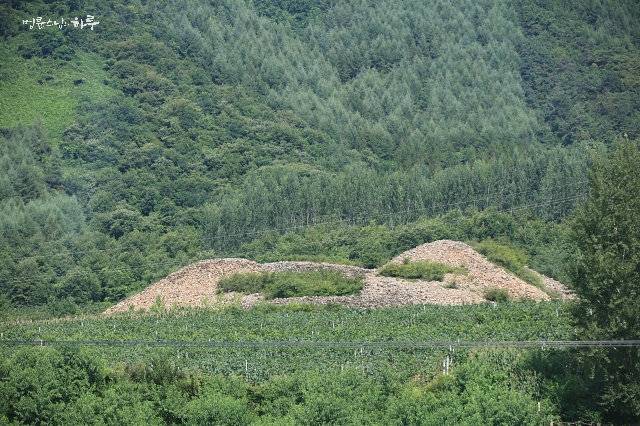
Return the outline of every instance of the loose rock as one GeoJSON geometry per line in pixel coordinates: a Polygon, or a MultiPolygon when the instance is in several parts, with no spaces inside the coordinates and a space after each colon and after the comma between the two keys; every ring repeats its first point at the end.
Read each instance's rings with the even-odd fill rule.
{"type": "MultiPolygon", "coordinates": [[[[335,303],[358,308],[371,308],[426,304],[455,305],[486,302],[482,295],[488,287],[506,288],[512,297],[536,300],[549,300],[549,295],[542,290],[533,286],[495,266],[465,243],[446,240],[431,242],[402,253],[388,263],[402,263],[405,258],[414,261],[430,260],[469,270],[468,275],[445,274],[443,282],[418,280],[414,281],[378,276],[376,271],[353,266],[306,262],[277,262],[262,264],[244,259],[214,259],[202,261],[185,267],[138,293],[111,307],[104,313],[109,313],[143,309],[148,311],[155,303],[159,295],[167,307],[178,305],[202,306],[214,303],[220,304],[240,302],[242,307],[248,308],[265,299],[261,294],[254,294],[242,296],[233,294],[217,295],[217,285],[221,277],[237,273],[264,272],[333,270],[340,271],[348,278],[363,274],[365,284],[360,294],[351,296],[327,296],[275,299],[268,302],[278,305],[292,303],[311,303],[319,305],[335,303]]],[[[564,285],[550,278],[539,275],[545,286],[564,299],[575,297],[564,285]]]]}

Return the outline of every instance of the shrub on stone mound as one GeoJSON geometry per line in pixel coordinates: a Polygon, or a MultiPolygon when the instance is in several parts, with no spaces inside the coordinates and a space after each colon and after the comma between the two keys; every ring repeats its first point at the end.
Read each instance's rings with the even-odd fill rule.
{"type": "Polygon", "coordinates": [[[379,271],[379,275],[401,278],[412,279],[419,279],[429,281],[442,281],[446,273],[466,274],[467,270],[459,268],[448,266],[441,263],[434,262],[428,261],[411,262],[400,264],[389,264],[379,271]]]}
{"type": "Polygon", "coordinates": [[[496,302],[505,302],[510,300],[511,298],[509,294],[507,289],[503,288],[494,287],[490,287],[485,290],[484,295],[485,299],[496,302]]]}
{"type": "Polygon", "coordinates": [[[309,271],[296,273],[288,271],[273,273],[261,273],[235,274],[221,279],[218,285],[218,292],[236,292],[248,294],[255,293],[262,293],[266,299],[308,296],[340,296],[358,294],[364,285],[363,277],[345,278],[341,272],[335,271],[322,270],[320,271],[309,271]]]}

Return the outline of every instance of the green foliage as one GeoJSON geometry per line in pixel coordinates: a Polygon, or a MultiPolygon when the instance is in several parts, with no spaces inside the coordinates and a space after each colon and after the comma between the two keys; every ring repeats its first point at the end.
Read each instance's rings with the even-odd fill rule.
{"type": "MultiPolygon", "coordinates": [[[[73,47],[65,42],[55,51],[54,55],[60,55],[65,58],[52,57],[25,59],[17,53],[16,39],[12,43],[0,43],[0,105],[2,109],[0,116],[0,129],[9,129],[19,124],[29,125],[39,118],[45,124],[45,129],[52,141],[59,143],[66,128],[74,119],[77,113],[75,108],[81,98],[89,95],[95,101],[114,95],[113,89],[103,83],[108,74],[103,69],[103,61],[96,52],[76,52],[73,60],[68,60],[73,47]],[[83,83],[76,84],[79,80],[83,83]]],[[[55,37],[61,33],[55,29],[49,33],[55,37]]],[[[34,49],[41,49],[39,42],[33,41],[34,49]]],[[[43,33],[33,32],[34,36],[43,33]]]]}
{"type": "Polygon", "coordinates": [[[306,1],[296,0],[290,1],[256,0],[253,3],[258,14],[265,16],[280,24],[285,24],[289,25],[298,32],[303,33],[308,25],[318,19],[322,19],[323,16],[330,7],[330,3],[325,0],[316,0],[306,1]]]}
{"type": "Polygon", "coordinates": [[[268,299],[307,296],[338,296],[358,294],[364,285],[362,277],[345,278],[340,271],[320,270],[318,271],[294,272],[288,271],[273,273],[265,273],[235,274],[228,277],[223,277],[218,284],[219,292],[262,293],[268,299]]]}
{"type": "Polygon", "coordinates": [[[11,308],[9,300],[5,294],[0,294],[0,320],[4,320],[9,314],[11,308]]]}
{"type": "MultiPolygon", "coordinates": [[[[567,240],[567,225],[548,223],[535,219],[531,213],[512,215],[498,212],[493,209],[482,212],[470,209],[464,215],[457,211],[431,219],[422,219],[392,228],[382,225],[370,225],[362,228],[333,225],[320,225],[305,228],[298,232],[292,232],[279,236],[273,233],[257,238],[253,242],[243,245],[241,250],[230,252],[236,256],[247,257],[260,262],[277,261],[283,259],[296,259],[296,253],[303,253],[311,259],[315,256],[330,257],[326,260],[338,263],[348,263],[342,259],[349,256],[349,263],[364,265],[363,255],[374,256],[383,264],[405,251],[421,244],[441,239],[447,239],[467,241],[474,245],[474,239],[490,236],[502,242],[500,250],[515,250],[519,256],[525,254],[536,269],[562,281],[566,278],[560,273],[566,253],[564,248],[567,240]]],[[[535,285],[540,283],[534,273],[521,266],[517,273],[535,285]],[[533,275],[529,279],[526,274],[533,275]]]]}
{"type": "MultiPolygon", "coordinates": [[[[298,347],[215,347],[185,344],[173,347],[123,346],[88,346],[79,353],[70,350],[63,363],[58,359],[67,349],[0,347],[5,361],[0,370],[0,414],[14,420],[26,419],[27,411],[17,414],[16,407],[28,407],[27,401],[40,400],[39,412],[53,424],[70,424],[90,421],[119,423],[131,421],[147,424],[275,423],[300,424],[304,421],[394,425],[401,419],[409,424],[440,421],[445,414],[462,424],[468,416],[477,424],[485,424],[485,418],[501,420],[509,424],[535,424],[557,418],[549,399],[559,395],[551,386],[541,388],[532,368],[540,366],[527,360],[521,362],[515,351],[471,351],[457,347],[453,353],[447,348],[383,348],[298,347]],[[441,363],[448,354],[453,358],[450,376],[439,376],[441,363]],[[38,382],[37,392],[14,393],[19,383],[28,384],[38,382]],[[64,408],[60,405],[54,390],[66,395],[64,408]],[[537,411],[536,401],[541,401],[541,413],[537,411]]],[[[1,324],[5,339],[109,340],[126,341],[157,339],[161,341],[353,341],[540,340],[569,340],[573,334],[561,303],[514,303],[453,306],[426,305],[397,308],[360,310],[337,308],[298,310],[283,307],[266,310],[259,308],[245,311],[186,309],[159,316],[155,313],[127,313],[120,316],[76,318],[56,321],[1,324]]]]}
{"type": "MultiPolygon", "coordinates": [[[[626,139],[617,143],[613,152],[607,155],[595,152],[592,163],[589,198],[576,214],[571,226],[575,252],[570,264],[571,283],[579,298],[573,306],[573,313],[582,337],[588,339],[618,339],[631,340],[639,338],[640,310],[637,302],[640,295],[640,236],[637,214],[640,209],[640,150],[636,142],[626,139]]],[[[596,351],[588,359],[607,384],[598,392],[605,407],[620,416],[620,421],[627,421],[640,415],[640,405],[638,401],[639,379],[636,374],[640,365],[640,358],[637,352],[623,353],[596,351]]]]}
{"type": "MultiPolygon", "coordinates": [[[[375,375],[357,366],[322,373],[303,369],[255,383],[238,377],[218,374],[192,376],[191,383],[196,383],[197,392],[191,392],[191,384],[168,381],[156,381],[129,375],[130,366],[108,370],[109,380],[92,383],[83,379],[83,372],[88,369],[65,354],[62,364],[51,363],[61,358],[56,350],[41,349],[37,351],[22,350],[20,354],[25,360],[23,364],[12,363],[13,371],[2,368],[2,402],[7,404],[0,406],[0,418],[6,423],[67,425],[72,424],[100,424],[201,425],[296,424],[421,425],[442,424],[443,418],[459,424],[484,424],[542,425],[559,420],[547,395],[540,395],[539,380],[527,378],[533,374],[527,358],[510,351],[475,351],[457,356],[448,376],[430,372],[428,377],[416,376],[393,380],[390,370],[382,369],[375,375]],[[33,389],[28,396],[13,392],[17,377],[26,378],[25,387],[38,378],[52,380],[45,388],[33,389]],[[64,403],[57,394],[47,399],[46,390],[63,392],[64,403]],[[34,415],[26,409],[32,403],[37,403],[40,411],[34,415]],[[66,388],[56,379],[70,380],[66,388]],[[28,368],[33,364],[38,365],[43,371],[28,368]]],[[[136,367],[150,369],[159,360],[155,359],[145,366],[136,367]]]]}
{"type": "Polygon", "coordinates": [[[638,47],[640,9],[637,2],[628,0],[611,3],[572,1],[561,3],[546,0],[534,3],[525,0],[513,3],[526,40],[518,48],[521,64],[522,85],[528,105],[535,110],[540,125],[538,138],[545,141],[557,141],[565,144],[591,143],[612,145],[615,139],[626,132],[631,138],[638,138],[640,129],[637,114],[638,103],[636,94],[640,86],[640,54],[638,47]]]}
{"type": "Polygon", "coordinates": [[[71,404],[88,391],[101,389],[105,385],[103,368],[97,360],[74,348],[63,348],[59,350],[50,350],[38,348],[27,348],[18,351],[10,358],[3,362],[0,372],[1,381],[0,404],[3,413],[8,419],[27,424],[60,424],[67,404],[71,404]]]}
{"type": "Polygon", "coordinates": [[[476,245],[474,248],[480,253],[487,257],[487,259],[509,270],[520,270],[527,260],[526,255],[521,251],[510,248],[499,244],[490,238],[489,238],[476,245]]]}
{"type": "MultiPolygon", "coordinates": [[[[591,367],[584,364],[584,359],[579,352],[548,349],[527,352],[522,358],[521,363],[537,373],[541,377],[539,390],[540,394],[547,394],[558,409],[558,412],[563,420],[569,422],[596,423],[603,423],[603,411],[598,402],[599,393],[604,385],[601,377],[593,377],[589,374],[585,374],[591,367]]],[[[636,350],[633,348],[617,348],[615,349],[625,351],[627,355],[636,350]]]]}
{"type": "Polygon", "coordinates": [[[526,282],[544,290],[544,286],[539,276],[532,271],[524,267],[526,262],[528,261],[528,257],[523,250],[516,249],[496,243],[493,239],[489,238],[479,243],[473,244],[474,248],[480,253],[484,255],[491,262],[513,273],[526,282]]]}
{"type": "Polygon", "coordinates": [[[462,425],[521,424],[545,425],[557,419],[553,405],[546,399],[537,401],[535,383],[523,381],[517,384],[518,392],[512,386],[516,384],[511,374],[531,374],[526,369],[517,365],[517,356],[505,351],[492,353],[471,353],[468,359],[452,372],[453,376],[440,376],[423,386],[406,386],[403,392],[391,399],[386,419],[387,424],[402,425],[431,425],[440,424],[444,421],[462,425]],[[499,362],[502,362],[500,370],[492,367],[499,362]],[[539,410],[536,402],[541,402],[539,410]]]}
{"type": "MultiPolygon", "coordinates": [[[[312,308],[308,305],[264,308],[264,304],[250,310],[205,308],[177,309],[160,316],[156,313],[132,312],[110,317],[89,316],[42,322],[8,322],[1,325],[5,339],[33,340],[179,341],[184,342],[233,341],[454,341],[513,340],[571,340],[575,334],[568,321],[569,317],[561,302],[500,303],[495,308],[490,304],[455,306],[426,305],[364,310],[333,306],[312,308]]],[[[353,349],[336,348],[325,352],[321,348],[313,349],[312,354],[304,354],[309,348],[275,348],[265,357],[263,352],[251,347],[241,348],[217,348],[213,352],[209,346],[188,346],[183,347],[157,347],[152,350],[141,346],[91,347],[112,365],[146,359],[147,355],[169,354],[181,369],[201,369],[206,373],[219,372],[243,376],[246,372],[244,359],[261,367],[249,371],[249,378],[256,380],[278,374],[287,374],[306,365],[322,368],[335,368],[338,360],[354,362],[353,349]]],[[[407,357],[407,361],[425,359],[432,349],[409,350],[405,351],[394,348],[381,348],[362,353],[364,360],[384,359],[386,355],[392,356],[387,362],[396,362],[398,357],[407,357]]],[[[423,367],[431,368],[427,362],[423,367]]]]}
{"type": "Polygon", "coordinates": [[[189,402],[185,408],[187,420],[185,424],[196,426],[202,425],[203,426],[214,424],[228,426],[242,426],[250,424],[258,418],[252,411],[246,400],[229,396],[218,394],[212,392],[204,396],[189,402]]]}
{"type": "Polygon", "coordinates": [[[68,37],[65,37],[61,32],[54,29],[52,32],[51,30],[40,32],[36,32],[34,35],[35,42],[32,46],[26,47],[21,45],[18,49],[24,58],[29,59],[35,56],[44,57],[50,57],[67,61],[72,60],[75,52],[73,48],[68,45],[69,41],[68,37]]]}
{"type": "Polygon", "coordinates": [[[490,301],[501,302],[508,302],[511,298],[508,292],[508,289],[495,287],[488,287],[483,294],[486,299],[490,301]]]}
{"type": "Polygon", "coordinates": [[[377,273],[384,276],[412,279],[419,279],[427,281],[442,281],[446,273],[462,274],[466,274],[468,271],[464,269],[448,266],[441,263],[425,260],[427,261],[409,262],[401,264],[390,263],[377,273]]]}
{"type": "Polygon", "coordinates": [[[640,310],[636,309],[635,301],[638,297],[640,277],[640,233],[638,229],[636,213],[640,207],[640,176],[638,172],[640,161],[640,151],[637,144],[628,140],[617,143],[615,151],[606,156],[594,154],[590,180],[590,194],[586,202],[578,211],[572,225],[573,236],[577,253],[572,259],[572,286],[581,298],[581,310],[587,307],[593,310],[593,315],[577,315],[585,334],[592,337],[608,335],[612,338],[633,339],[640,337],[636,326],[640,321],[640,310]]]}
{"type": "Polygon", "coordinates": [[[152,358],[149,363],[138,363],[131,365],[126,365],[124,369],[124,374],[133,381],[144,383],[154,383],[158,385],[167,384],[173,384],[179,381],[187,378],[186,373],[179,368],[172,360],[165,357],[152,358]]]}

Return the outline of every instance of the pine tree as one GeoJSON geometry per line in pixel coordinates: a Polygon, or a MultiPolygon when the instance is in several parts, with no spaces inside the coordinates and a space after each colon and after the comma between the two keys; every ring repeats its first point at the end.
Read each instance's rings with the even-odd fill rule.
{"type": "MultiPolygon", "coordinates": [[[[570,272],[574,289],[580,298],[573,306],[574,316],[583,339],[618,340],[640,340],[640,222],[637,217],[640,210],[640,150],[636,144],[627,139],[616,144],[614,151],[606,156],[594,156],[590,179],[589,198],[578,211],[572,225],[575,251],[570,272]]],[[[640,351],[636,348],[621,348],[614,350],[597,350],[587,357],[591,363],[597,381],[602,380],[601,397],[606,409],[619,421],[629,421],[640,416],[640,351]]]]}

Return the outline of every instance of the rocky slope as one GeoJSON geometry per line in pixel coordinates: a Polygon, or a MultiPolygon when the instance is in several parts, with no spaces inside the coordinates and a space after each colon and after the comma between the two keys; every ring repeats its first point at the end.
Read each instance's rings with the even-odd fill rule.
{"type": "MultiPolygon", "coordinates": [[[[280,262],[261,264],[243,259],[213,259],[186,266],[146,289],[108,309],[105,313],[151,308],[160,299],[166,306],[181,305],[201,306],[214,303],[229,303],[239,300],[243,307],[250,307],[263,299],[261,295],[216,295],[218,282],[221,277],[235,273],[292,271],[297,272],[324,269],[339,270],[346,276],[364,275],[365,285],[360,295],[344,296],[305,297],[286,299],[276,299],[269,302],[276,304],[286,304],[292,301],[320,304],[335,303],[361,308],[374,307],[385,307],[427,303],[445,305],[457,305],[465,303],[480,303],[484,301],[483,292],[490,287],[506,288],[512,297],[538,300],[548,300],[550,296],[546,292],[527,283],[492,264],[466,244],[454,241],[442,240],[421,245],[392,259],[390,263],[402,263],[405,257],[412,261],[429,260],[467,269],[468,275],[447,274],[442,282],[434,281],[414,281],[378,276],[376,271],[352,266],[305,262],[280,262]]],[[[562,284],[550,278],[541,276],[542,281],[549,290],[563,298],[573,297],[571,292],[562,284]]]]}

